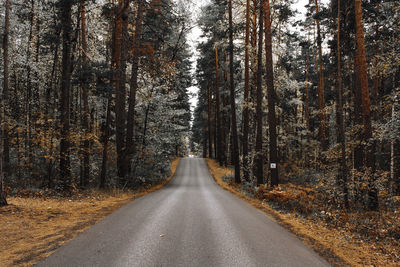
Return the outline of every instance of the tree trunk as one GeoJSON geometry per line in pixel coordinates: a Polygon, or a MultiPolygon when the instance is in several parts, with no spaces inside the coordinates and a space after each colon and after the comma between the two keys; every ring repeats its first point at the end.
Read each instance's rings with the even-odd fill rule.
{"type": "MultiPolygon", "coordinates": [[[[8,205],[4,188],[4,179],[3,166],[3,162],[4,161],[0,160],[0,207],[8,205]]],[[[0,157],[4,156],[3,155],[3,147],[1,147],[0,150],[0,157]]],[[[0,121],[1,123],[1,118],[0,121]]]]}
{"type": "Polygon", "coordinates": [[[107,101],[107,105],[106,118],[105,127],[103,135],[104,138],[103,141],[102,164],[101,169],[100,179],[100,183],[99,187],[103,190],[106,186],[107,165],[108,157],[108,149],[110,133],[111,115],[111,109],[112,95],[110,94],[107,101]]]}
{"type": "MultiPolygon", "coordinates": [[[[82,84],[82,92],[83,112],[81,122],[82,120],[82,126],[85,132],[85,135],[82,146],[83,164],[83,170],[81,180],[81,186],[84,187],[88,186],[90,169],[90,143],[88,138],[89,132],[89,110],[88,97],[89,85],[87,81],[86,76],[82,84]]],[[[81,2],[81,37],[83,57],[82,56],[84,68],[87,68],[87,47],[86,24],[86,13],[85,6],[86,6],[85,2],[81,2]]]]}
{"type": "Polygon", "coordinates": [[[235,183],[241,183],[240,174],[240,163],[239,156],[238,137],[236,121],[235,95],[234,75],[233,70],[234,72],[233,63],[234,57],[233,52],[234,48],[233,41],[233,32],[232,9],[232,0],[228,0],[229,22],[229,56],[230,60],[229,64],[230,74],[230,97],[231,111],[231,115],[233,146],[233,161],[235,168],[235,183]]]}
{"type": "MultiPolygon", "coordinates": [[[[365,157],[365,166],[370,169],[374,172],[374,145],[372,140],[371,110],[370,112],[370,99],[368,85],[368,80],[366,56],[363,24],[362,17],[362,4],[361,0],[354,0],[355,11],[356,29],[357,56],[358,58],[358,69],[360,77],[361,93],[362,111],[363,115],[364,133],[364,137],[363,139],[365,143],[364,145],[365,157]]],[[[378,210],[378,191],[374,183],[374,177],[372,172],[370,179],[369,190],[368,194],[369,200],[368,205],[369,209],[374,210],[378,210]]]]}
{"type": "MultiPolygon", "coordinates": [[[[318,56],[318,69],[319,75],[318,94],[319,116],[320,117],[319,134],[321,146],[322,151],[326,151],[328,147],[328,144],[326,136],[326,118],[324,108],[325,110],[324,89],[324,79],[322,63],[322,43],[320,27],[320,22],[318,18],[316,20],[317,30],[317,34],[318,56]]],[[[315,6],[316,12],[318,15],[319,11],[318,0],[315,0],[315,6]]]]}
{"type": "MultiPolygon", "coordinates": [[[[6,0],[5,5],[5,20],[3,40],[3,60],[4,66],[3,94],[3,98],[1,102],[0,113],[0,125],[4,119],[4,124],[7,119],[2,117],[6,112],[2,112],[7,109],[8,98],[9,92],[8,82],[9,72],[8,64],[9,65],[8,51],[9,33],[9,27],[10,21],[9,17],[10,11],[10,1],[6,0]]],[[[8,204],[7,203],[6,196],[4,190],[4,178],[3,165],[9,165],[9,157],[7,158],[5,154],[6,146],[8,146],[7,129],[6,123],[0,130],[2,134],[0,141],[0,203],[0,207],[8,204]]]]}
{"type": "Polygon", "coordinates": [[[266,78],[268,97],[268,113],[269,135],[269,155],[271,178],[271,186],[277,186],[279,183],[278,160],[277,138],[276,127],[276,116],[275,111],[276,93],[274,88],[273,71],[272,44],[271,16],[270,13],[270,0],[264,0],[263,5],[264,10],[265,8],[265,30],[266,68],[267,73],[266,78]]]}
{"type": "Polygon", "coordinates": [[[341,0],[338,0],[338,5],[337,30],[337,98],[337,124],[338,138],[340,143],[341,153],[339,161],[339,170],[338,185],[342,187],[344,196],[344,203],[347,210],[349,207],[348,195],[347,180],[346,154],[345,150],[346,146],[345,141],[345,130],[343,114],[343,95],[341,65],[341,41],[340,36],[341,30],[340,26],[341,22],[341,0]]]}
{"type": "Polygon", "coordinates": [[[259,10],[259,30],[258,49],[258,53],[257,62],[258,66],[257,73],[257,81],[256,104],[256,145],[255,149],[256,157],[256,171],[255,175],[257,180],[257,185],[264,184],[263,169],[262,141],[262,124],[263,120],[262,115],[262,100],[263,96],[262,91],[262,75],[263,71],[262,60],[262,51],[264,24],[263,26],[264,19],[263,10],[262,6],[265,0],[261,0],[261,4],[259,10]]]}
{"type": "Polygon", "coordinates": [[[211,90],[209,86],[208,88],[208,134],[209,154],[209,158],[213,158],[212,153],[212,134],[211,130],[212,126],[211,119],[211,90]]]}
{"type": "Polygon", "coordinates": [[[361,144],[363,139],[362,134],[358,128],[361,127],[363,121],[362,118],[362,107],[360,83],[360,77],[358,69],[359,63],[358,64],[359,59],[355,54],[354,63],[354,68],[353,87],[354,101],[353,106],[354,120],[354,125],[357,129],[356,133],[356,137],[357,143],[354,149],[354,167],[358,172],[362,169],[364,162],[364,152],[361,144]]]}
{"type": "Polygon", "coordinates": [[[143,132],[142,137],[143,135],[142,146],[142,151],[143,153],[146,147],[146,137],[148,121],[149,114],[151,106],[151,103],[148,103],[146,108],[144,120],[143,132]]]}
{"type": "Polygon", "coordinates": [[[256,173],[256,169],[257,167],[255,163],[256,159],[254,154],[256,142],[256,138],[257,124],[255,112],[254,108],[256,107],[256,91],[258,71],[257,70],[257,36],[258,32],[257,23],[257,0],[252,0],[252,18],[251,23],[252,27],[251,38],[251,71],[252,75],[250,85],[250,91],[249,93],[251,109],[249,109],[249,126],[250,124],[249,133],[249,138],[248,140],[250,156],[249,159],[252,164],[249,168],[250,172],[254,175],[251,175],[252,181],[256,173]]]}
{"type": "MultiPolygon", "coordinates": [[[[389,188],[389,192],[393,195],[400,195],[400,142],[399,137],[395,138],[391,141],[391,160],[389,188]]],[[[398,118],[399,112],[399,106],[400,102],[398,98],[400,97],[396,96],[395,97],[392,108],[392,115],[391,113],[392,120],[395,120],[397,116],[398,118]]],[[[396,129],[398,131],[400,130],[397,126],[396,129]]]]}
{"type": "MultiPolygon", "coordinates": [[[[379,78],[379,72],[377,71],[374,76],[373,79],[373,95],[372,100],[373,98],[372,106],[375,111],[373,114],[373,119],[376,120],[378,119],[378,98],[379,78]]],[[[380,23],[376,22],[375,29],[375,36],[374,55],[373,67],[376,71],[378,68],[378,63],[379,43],[380,34],[379,31],[379,24],[380,23]]],[[[376,4],[376,8],[379,13],[380,10],[380,2],[379,0],[376,4]]]]}
{"type": "Polygon", "coordinates": [[[113,82],[116,91],[115,102],[115,111],[116,137],[117,159],[117,171],[119,182],[125,177],[126,172],[124,160],[125,148],[125,98],[126,98],[124,69],[122,69],[122,57],[125,59],[124,64],[126,68],[126,53],[122,53],[122,51],[126,46],[125,39],[123,43],[122,38],[126,36],[127,32],[127,19],[123,21],[124,4],[124,0],[118,0],[118,8],[115,17],[113,33],[112,58],[113,82]]]}
{"type": "MultiPolygon", "coordinates": [[[[310,64],[309,59],[309,55],[307,51],[306,62],[306,71],[305,75],[306,77],[306,83],[305,102],[305,115],[307,130],[310,131],[310,125],[309,106],[309,68],[310,64]]],[[[308,37],[309,39],[309,35],[308,33],[308,37]]]]}
{"type": "Polygon", "coordinates": [[[3,41],[3,53],[4,67],[3,94],[2,105],[4,112],[5,117],[3,123],[3,157],[0,159],[3,160],[3,171],[8,174],[10,161],[9,152],[8,127],[7,123],[8,119],[8,113],[9,107],[8,103],[9,99],[9,38],[10,16],[10,1],[6,0],[5,5],[5,19],[3,41]]]}
{"type": "Polygon", "coordinates": [[[26,126],[25,135],[25,165],[27,170],[27,174],[32,177],[32,154],[31,135],[32,131],[31,126],[31,119],[32,109],[31,105],[32,99],[32,88],[31,69],[32,71],[31,60],[32,48],[34,25],[36,21],[35,14],[35,4],[34,0],[31,0],[31,5],[30,22],[28,42],[26,54],[26,84],[25,107],[26,116],[25,121],[26,126]]]}
{"type": "Polygon", "coordinates": [[[219,162],[220,166],[222,166],[223,162],[221,150],[221,124],[220,107],[220,103],[219,82],[219,71],[218,67],[219,63],[218,52],[218,47],[215,47],[215,65],[216,79],[215,92],[216,96],[216,100],[215,107],[216,105],[215,112],[215,120],[216,140],[215,142],[216,146],[216,156],[219,162]]]}
{"type": "MultiPolygon", "coordinates": [[[[222,155],[223,161],[223,165],[226,166],[228,165],[228,154],[229,140],[230,139],[226,138],[229,134],[230,130],[229,124],[228,103],[228,98],[226,94],[227,90],[227,79],[228,81],[226,68],[223,68],[223,85],[222,104],[222,117],[221,121],[222,129],[221,136],[225,137],[221,139],[222,155]]],[[[226,66],[227,61],[227,57],[225,49],[223,52],[223,65],[226,66]]]]}
{"type": "Polygon", "coordinates": [[[206,122],[204,118],[203,119],[203,155],[202,153],[203,158],[206,158],[207,156],[207,139],[206,122]]]}
{"type": "Polygon", "coordinates": [[[243,145],[243,172],[245,181],[249,181],[248,151],[249,121],[249,93],[250,83],[249,56],[250,34],[250,0],[246,0],[246,18],[245,41],[245,81],[244,94],[243,117],[243,141],[242,139],[243,145]]]}
{"type": "Polygon", "coordinates": [[[71,17],[72,9],[72,1],[63,1],[63,4],[61,8],[61,18],[63,34],[62,70],[61,92],[60,107],[61,138],[60,143],[60,173],[64,189],[67,190],[71,187],[71,181],[70,150],[69,134],[70,128],[70,96],[71,68],[71,43],[72,21],[71,17]]]}
{"type": "Polygon", "coordinates": [[[130,91],[128,112],[127,125],[126,148],[127,152],[127,156],[125,164],[129,166],[135,150],[134,137],[135,116],[136,94],[138,86],[138,73],[140,53],[140,44],[142,32],[143,10],[143,1],[138,1],[138,6],[133,44],[133,53],[131,61],[132,67],[130,82],[130,91]]]}

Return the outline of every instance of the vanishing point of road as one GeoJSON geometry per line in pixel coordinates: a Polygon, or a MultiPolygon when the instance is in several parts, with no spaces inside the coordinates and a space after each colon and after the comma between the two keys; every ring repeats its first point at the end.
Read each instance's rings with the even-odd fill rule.
{"type": "Polygon", "coordinates": [[[36,266],[105,266],[109,267],[120,266],[266,266],[330,266],[327,262],[306,246],[298,239],[261,212],[218,186],[213,180],[203,159],[185,158],[180,161],[173,179],[162,189],[135,200],[121,208],[53,253],[50,257],[41,262],[36,266]]]}

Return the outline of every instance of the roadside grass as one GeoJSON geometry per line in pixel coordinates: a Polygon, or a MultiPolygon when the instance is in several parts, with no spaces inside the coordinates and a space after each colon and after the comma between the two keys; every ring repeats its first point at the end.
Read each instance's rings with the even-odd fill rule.
{"type": "Polygon", "coordinates": [[[278,223],[301,239],[307,245],[327,260],[331,264],[335,266],[400,266],[400,214],[391,212],[370,213],[366,212],[361,214],[355,213],[340,212],[334,213],[326,212],[323,217],[311,215],[317,209],[318,198],[312,188],[301,187],[290,184],[285,185],[273,190],[261,187],[256,193],[255,189],[243,190],[241,186],[225,178],[233,175],[233,170],[221,166],[214,160],[206,159],[210,172],[218,185],[266,213],[278,223]],[[360,233],[360,229],[364,229],[365,233],[360,233]]]}
{"type": "Polygon", "coordinates": [[[78,192],[69,198],[64,198],[48,197],[44,195],[33,194],[26,196],[16,196],[7,198],[10,205],[0,208],[0,266],[31,266],[50,255],[59,247],[76,237],[79,233],[83,232],[115,211],[122,206],[135,199],[161,188],[172,179],[179,161],[178,157],[171,162],[171,174],[169,178],[161,183],[152,187],[141,188],[135,191],[112,189],[104,191],[98,190],[89,190],[78,192]]]}

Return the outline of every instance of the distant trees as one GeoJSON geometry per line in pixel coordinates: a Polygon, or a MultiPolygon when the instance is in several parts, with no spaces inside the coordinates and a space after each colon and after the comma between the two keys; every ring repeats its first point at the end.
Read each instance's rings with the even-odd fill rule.
{"type": "MultiPolygon", "coordinates": [[[[180,4],[168,0],[156,1],[86,1],[72,1],[60,0],[51,2],[16,0],[10,10],[10,0],[6,2],[6,8],[0,7],[0,14],[5,14],[6,24],[0,23],[0,32],[4,33],[1,70],[4,75],[2,91],[2,161],[5,172],[4,182],[13,190],[23,187],[43,188],[48,187],[67,193],[76,187],[139,186],[144,183],[154,183],[168,175],[170,157],[184,154],[186,150],[186,139],[188,135],[190,115],[189,98],[186,89],[191,86],[189,48],[186,37],[190,28],[189,12],[180,4]]],[[[4,187],[0,179],[0,188],[4,187]]]]}

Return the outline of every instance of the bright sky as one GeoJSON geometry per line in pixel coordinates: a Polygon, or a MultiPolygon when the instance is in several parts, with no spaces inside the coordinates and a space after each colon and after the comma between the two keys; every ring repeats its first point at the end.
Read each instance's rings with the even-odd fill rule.
{"type": "MultiPolygon", "coordinates": [[[[201,32],[200,28],[196,25],[192,30],[188,37],[190,45],[192,49],[193,56],[192,58],[193,64],[192,71],[194,75],[196,64],[196,60],[198,55],[196,47],[200,40],[201,32]]],[[[208,0],[186,0],[189,4],[193,13],[193,21],[195,22],[200,13],[200,8],[205,5],[210,1],[208,0]]],[[[295,0],[294,6],[300,14],[299,17],[303,16],[306,11],[305,5],[310,1],[308,0],[295,0]]],[[[195,86],[193,86],[188,89],[192,96],[190,100],[191,106],[192,112],[196,106],[198,101],[197,96],[198,88],[195,86]]],[[[320,4],[321,3],[325,5],[328,4],[329,0],[320,0],[320,4]]]]}

